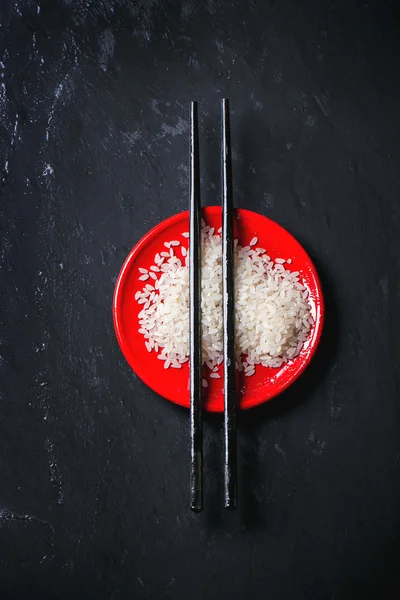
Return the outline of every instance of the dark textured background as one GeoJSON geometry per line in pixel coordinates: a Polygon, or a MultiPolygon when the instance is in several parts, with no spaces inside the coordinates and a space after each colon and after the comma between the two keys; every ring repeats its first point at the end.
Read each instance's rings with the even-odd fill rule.
{"type": "Polygon", "coordinates": [[[1,166],[0,237],[0,599],[80,599],[185,598],[291,600],[394,599],[400,595],[400,492],[399,327],[400,151],[399,12],[395,2],[336,0],[229,1],[2,0],[0,11],[0,162],[1,166]],[[308,371],[291,390],[262,408],[240,416],[240,505],[236,513],[225,513],[222,507],[222,440],[220,419],[208,419],[205,432],[206,470],[205,512],[197,516],[188,510],[188,413],[154,395],[133,374],[121,355],[112,330],[111,303],[114,282],[126,254],[144,233],[162,219],[187,207],[188,101],[200,100],[203,203],[219,202],[219,99],[231,98],[235,202],[277,220],[302,242],[317,264],[326,293],[327,323],[320,351],[308,371]]]}

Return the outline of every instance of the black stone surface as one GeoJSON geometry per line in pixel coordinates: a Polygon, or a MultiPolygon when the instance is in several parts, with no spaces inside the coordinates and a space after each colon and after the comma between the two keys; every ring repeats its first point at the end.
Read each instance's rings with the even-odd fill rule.
{"type": "Polygon", "coordinates": [[[0,182],[0,599],[103,599],[162,598],[286,600],[394,599],[400,596],[399,241],[400,237],[399,178],[400,155],[399,10],[397,2],[337,0],[228,1],[2,0],[0,11],[0,182]],[[239,424],[240,468],[239,508],[235,513],[223,511],[222,421],[209,417],[205,426],[205,510],[200,516],[189,512],[188,413],[154,395],[133,374],[120,353],[112,328],[111,303],[114,282],[126,254],[142,235],[162,219],[186,207],[188,183],[188,103],[192,98],[201,102],[202,202],[219,202],[219,100],[224,95],[231,101],[235,203],[276,219],[304,244],[319,268],[326,295],[328,320],[320,350],[309,370],[286,394],[260,409],[241,415],[239,424]]]}

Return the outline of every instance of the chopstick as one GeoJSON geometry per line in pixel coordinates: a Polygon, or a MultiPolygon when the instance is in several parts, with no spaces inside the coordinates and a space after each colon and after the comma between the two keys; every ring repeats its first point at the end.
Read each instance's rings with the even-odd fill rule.
{"type": "MultiPolygon", "coordinates": [[[[237,501],[237,451],[236,428],[236,367],[234,313],[234,272],[233,201],[229,110],[229,101],[223,98],[221,106],[222,110],[222,266],[223,292],[224,400],[224,499],[226,508],[235,508],[237,501]]],[[[202,420],[202,380],[201,375],[202,359],[201,318],[201,247],[200,224],[200,181],[198,123],[198,109],[196,101],[190,103],[190,231],[189,273],[190,301],[190,433],[191,455],[190,482],[190,505],[192,510],[201,512],[203,501],[203,443],[202,420]]]]}
{"type": "Polygon", "coordinates": [[[191,509],[198,512],[202,510],[203,498],[203,443],[201,398],[202,392],[202,379],[201,375],[202,363],[201,318],[201,248],[200,225],[200,181],[198,127],[198,111],[197,102],[191,101],[190,106],[190,199],[189,203],[190,225],[189,279],[190,283],[190,433],[191,455],[190,478],[190,503],[191,509]]]}
{"type": "Polygon", "coordinates": [[[226,508],[236,508],[237,468],[236,412],[236,366],[235,343],[234,306],[234,269],[233,204],[232,181],[231,148],[230,132],[229,103],[228,99],[223,99],[221,104],[222,114],[222,202],[222,268],[223,290],[223,324],[224,370],[224,499],[226,508]]]}

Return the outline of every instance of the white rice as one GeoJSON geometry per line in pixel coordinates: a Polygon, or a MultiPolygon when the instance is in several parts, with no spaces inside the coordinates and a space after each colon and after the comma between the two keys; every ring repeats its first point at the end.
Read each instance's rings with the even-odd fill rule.
{"type": "MultiPolygon", "coordinates": [[[[258,240],[255,236],[247,247],[242,248],[235,239],[235,292],[237,368],[247,376],[254,375],[257,365],[276,368],[298,356],[313,324],[308,297],[308,291],[299,280],[299,273],[285,269],[284,262],[291,264],[291,260],[279,259],[272,261],[263,248],[254,248],[258,240]]],[[[174,254],[172,247],[179,245],[179,241],[173,240],[163,245],[171,251],[156,254],[153,265],[148,269],[139,268],[139,280],[144,281],[151,277],[152,285],[146,284],[141,292],[136,292],[135,299],[141,306],[139,317],[139,331],[144,337],[146,349],[150,352],[155,351],[159,359],[164,361],[164,368],[178,368],[189,359],[189,251],[183,252],[181,258],[174,254]]],[[[219,379],[218,368],[222,361],[223,348],[222,333],[222,241],[220,235],[214,234],[214,229],[202,224],[202,343],[203,361],[212,372],[209,377],[219,379]]]]}

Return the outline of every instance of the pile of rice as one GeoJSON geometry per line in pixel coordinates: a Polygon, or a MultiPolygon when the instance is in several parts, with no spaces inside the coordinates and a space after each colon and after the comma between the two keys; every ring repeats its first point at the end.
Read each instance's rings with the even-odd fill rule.
{"type": "MultiPolygon", "coordinates": [[[[235,282],[236,350],[237,368],[248,376],[254,375],[257,364],[267,367],[279,367],[299,354],[313,324],[308,297],[308,291],[299,280],[299,273],[290,271],[285,265],[290,264],[292,259],[277,258],[274,262],[263,248],[256,247],[258,240],[254,237],[248,246],[242,247],[235,240],[235,282]]],[[[154,264],[149,269],[139,268],[139,279],[145,287],[136,293],[135,298],[142,308],[139,314],[139,333],[143,334],[147,350],[156,352],[166,368],[180,368],[189,358],[189,277],[187,239],[165,242],[165,248],[154,257],[154,264]]],[[[202,223],[202,343],[203,361],[211,371],[210,378],[221,378],[217,368],[223,360],[222,313],[222,241],[220,233],[202,223]]],[[[183,238],[188,238],[189,233],[182,233],[183,238]]]]}

